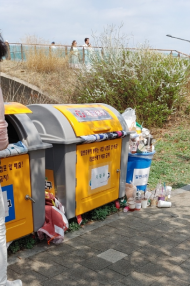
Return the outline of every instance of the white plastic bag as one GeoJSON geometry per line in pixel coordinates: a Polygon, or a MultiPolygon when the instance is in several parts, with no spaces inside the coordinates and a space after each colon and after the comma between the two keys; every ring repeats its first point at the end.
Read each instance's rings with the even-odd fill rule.
{"type": "Polygon", "coordinates": [[[122,115],[129,129],[130,132],[135,126],[136,129],[136,117],[135,110],[131,108],[127,108],[122,115]]]}

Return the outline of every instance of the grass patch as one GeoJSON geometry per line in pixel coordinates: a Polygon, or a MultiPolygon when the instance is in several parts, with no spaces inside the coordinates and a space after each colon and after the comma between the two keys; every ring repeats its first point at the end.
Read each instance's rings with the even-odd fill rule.
{"type": "Polygon", "coordinates": [[[112,203],[107,205],[106,205],[93,210],[91,213],[92,215],[92,219],[95,220],[99,220],[97,221],[104,220],[105,220],[106,217],[111,214],[117,212],[117,208],[115,207],[114,203],[112,203]]]}
{"type": "Polygon", "coordinates": [[[163,136],[156,146],[156,153],[152,162],[149,180],[150,188],[154,189],[160,178],[163,183],[164,181],[169,185],[170,185],[174,188],[179,188],[185,185],[190,183],[190,150],[189,146],[190,136],[190,130],[181,125],[181,126],[176,127],[164,135],[163,136]]]}

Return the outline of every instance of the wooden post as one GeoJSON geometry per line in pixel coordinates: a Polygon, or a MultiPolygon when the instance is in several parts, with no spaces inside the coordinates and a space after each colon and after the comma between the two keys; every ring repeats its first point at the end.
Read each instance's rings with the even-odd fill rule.
{"type": "Polygon", "coordinates": [[[23,47],[21,43],[21,58],[23,62],[23,47]]]}
{"type": "Polygon", "coordinates": [[[101,52],[103,58],[104,56],[104,51],[102,47],[101,52]]]}
{"type": "Polygon", "coordinates": [[[68,53],[67,49],[67,46],[65,46],[65,55],[66,57],[68,53]]]}
{"type": "Polygon", "coordinates": [[[178,57],[180,57],[180,53],[178,51],[178,57]]]}

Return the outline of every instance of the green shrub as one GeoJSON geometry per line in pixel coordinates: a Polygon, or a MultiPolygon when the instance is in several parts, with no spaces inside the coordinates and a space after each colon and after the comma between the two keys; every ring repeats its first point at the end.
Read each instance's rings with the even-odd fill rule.
{"type": "MultiPolygon", "coordinates": [[[[122,112],[128,107],[136,108],[137,119],[140,123],[145,122],[147,127],[153,126],[157,126],[161,127],[167,120],[170,115],[180,108],[186,94],[186,81],[189,69],[189,60],[175,57],[154,51],[146,47],[143,47],[133,51],[125,50],[120,40],[116,41],[113,37],[113,44],[111,39],[108,44],[107,40],[101,42],[103,49],[103,53],[99,53],[94,50],[89,54],[91,67],[85,66],[77,72],[76,70],[77,79],[75,92],[73,100],[79,103],[105,103],[115,107],[118,111],[122,112]]],[[[102,39],[107,39],[106,35],[102,35],[102,39]]],[[[109,35],[109,39],[113,35],[109,35]]]]}

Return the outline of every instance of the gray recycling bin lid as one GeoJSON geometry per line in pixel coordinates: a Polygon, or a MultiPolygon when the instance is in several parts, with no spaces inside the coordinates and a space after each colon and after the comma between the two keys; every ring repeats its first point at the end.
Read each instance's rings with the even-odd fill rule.
{"type": "Polygon", "coordinates": [[[82,136],[101,133],[119,131],[126,131],[129,135],[130,133],[124,119],[118,111],[112,107],[108,105],[104,104],[59,104],[54,105],[50,104],[33,104],[28,106],[32,113],[28,114],[38,131],[43,142],[51,143],[56,144],[63,144],[82,143],[83,139],[79,137],[82,136]]]}
{"type": "MultiPolygon", "coordinates": [[[[9,102],[11,103],[5,103],[5,116],[8,123],[12,125],[13,128],[12,131],[16,132],[17,135],[19,140],[23,142],[27,147],[29,152],[32,151],[40,150],[49,148],[53,147],[51,146],[53,145],[42,142],[42,140],[36,128],[31,120],[28,115],[32,113],[32,111],[27,107],[19,103],[13,102],[9,102]]],[[[10,136],[13,134],[9,134],[10,136]]],[[[15,143],[17,142],[12,142],[15,143]]]]}

